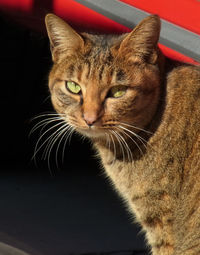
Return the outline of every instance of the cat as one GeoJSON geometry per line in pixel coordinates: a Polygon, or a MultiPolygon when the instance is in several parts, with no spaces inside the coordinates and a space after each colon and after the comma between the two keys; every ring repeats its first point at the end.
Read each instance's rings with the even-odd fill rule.
{"type": "Polygon", "coordinates": [[[153,255],[195,255],[200,254],[200,67],[191,65],[175,62],[164,57],[158,46],[161,25],[160,18],[156,15],[149,16],[142,21],[129,33],[118,35],[99,35],[77,32],[64,21],[53,14],[48,14],[45,20],[51,48],[53,63],[49,76],[49,87],[53,106],[57,112],[67,124],[85,137],[89,137],[97,151],[106,173],[113,183],[115,188],[127,203],[137,222],[139,222],[146,234],[146,238],[153,255]]]}

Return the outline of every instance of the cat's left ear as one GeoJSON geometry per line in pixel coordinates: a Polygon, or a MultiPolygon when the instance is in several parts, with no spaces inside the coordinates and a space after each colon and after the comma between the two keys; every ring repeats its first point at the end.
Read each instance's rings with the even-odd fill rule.
{"type": "Polygon", "coordinates": [[[45,18],[45,22],[48,35],[50,42],[51,49],[53,61],[55,62],[66,52],[79,50],[83,49],[84,45],[84,41],[82,37],[73,29],[68,25],[65,21],[53,14],[47,14],[45,18]]]}
{"type": "Polygon", "coordinates": [[[139,23],[122,41],[118,50],[118,54],[129,59],[129,61],[134,62],[146,61],[148,62],[155,63],[157,59],[157,45],[159,38],[161,25],[160,18],[156,15],[151,15],[146,18],[139,23]]]}

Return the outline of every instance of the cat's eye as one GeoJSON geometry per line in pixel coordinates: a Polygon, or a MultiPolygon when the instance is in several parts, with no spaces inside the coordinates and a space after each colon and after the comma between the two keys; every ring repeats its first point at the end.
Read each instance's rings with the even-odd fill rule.
{"type": "Polygon", "coordinates": [[[119,98],[123,96],[123,94],[124,96],[127,90],[127,87],[125,86],[115,86],[111,88],[108,95],[110,97],[119,98]]]}
{"type": "Polygon", "coordinates": [[[65,83],[66,87],[68,90],[69,91],[74,94],[79,94],[81,91],[81,87],[76,83],[72,81],[66,81],[65,83]]]}

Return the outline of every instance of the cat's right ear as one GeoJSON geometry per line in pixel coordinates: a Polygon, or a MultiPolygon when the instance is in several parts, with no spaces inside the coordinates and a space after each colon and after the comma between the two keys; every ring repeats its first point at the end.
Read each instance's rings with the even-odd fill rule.
{"type": "Polygon", "coordinates": [[[53,61],[56,62],[61,56],[70,51],[80,50],[83,49],[84,45],[84,41],[82,37],[64,21],[60,18],[53,14],[47,14],[45,18],[45,22],[48,35],[50,41],[50,45],[52,54],[53,61]]]}
{"type": "Polygon", "coordinates": [[[132,62],[141,62],[145,61],[149,62],[153,64],[156,63],[158,54],[157,56],[158,49],[157,45],[159,38],[161,25],[160,18],[156,15],[152,15],[147,17],[138,24],[122,41],[118,50],[118,54],[122,57],[127,59],[132,62]]]}

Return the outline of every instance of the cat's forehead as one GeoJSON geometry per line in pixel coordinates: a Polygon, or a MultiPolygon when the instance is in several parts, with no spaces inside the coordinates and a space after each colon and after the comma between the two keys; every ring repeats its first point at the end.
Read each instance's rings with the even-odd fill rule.
{"type": "Polygon", "coordinates": [[[76,63],[74,67],[73,72],[72,73],[69,66],[68,72],[69,70],[71,73],[71,79],[89,88],[91,84],[94,88],[96,84],[96,87],[103,88],[113,84],[117,84],[121,81],[122,82],[125,78],[125,74],[123,70],[112,65],[112,57],[109,52],[104,53],[106,54],[101,53],[98,55],[92,55],[86,60],[81,63],[76,63]]]}
{"type": "Polygon", "coordinates": [[[103,50],[111,47],[119,42],[123,40],[123,39],[126,35],[127,34],[115,35],[110,34],[106,35],[97,35],[85,33],[82,33],[82,35],[84,38],[86,42],[86,43],[90,41],[94,47],[95,46],[99,47],[103,50]]]}
{"type": "Polygon", "coordinates": [[[84,39],[85,43],[85,52],[84,56],[90,60],[90,61],[95,60],[96,62],[96,64],[101,64],[101,62],[112,62],[113,60],[113,47],[119,45],[120,45],[120,43],[123,39],[125,35],[126,34],[118,35],[99,35],[87,34],[83,34],[84,39]]]}
{"type": "Polygon", "coordinates": [[[120,63],[116,62],[111,49],[117,42],[121,41],[122,36],[113,35],[93,35],[87,34],[83,35],[85,40],[85,46],[87,50],[83,53],[85,54],[75,52],[75,54],[63,60],[57,69],[58,73],[58,78],[65,80],[72,80],[85,87],[89,87],[91,83],[95,86],[95,84],[100,88],[114,84],[122,83],[126,78],[125,71],[120,65],[120,63]]]}
{"type": "Polygon", "coordinates": [[[95,36],[93,35],[89,37],[89,41],[87,37],[86,39],[85,48],[85,52],[83,55],[84,62],[85,61],[89,61],[94,65],[100,65],[104,62],[107,62],[105,63],[112,61],[112,55],[110,49],[112,46],[111,42],[108,37],[109,36],[95,36]]]}
{"type": "Polygon", "coordinates": [[[85,71],[85,80],[94,80],[98,83],[99,82],[102,86],[105,83],[111,82],[113,80],[122,80],[124,77],[124,71],[120,67],[119,63],[117,64],[115,60],[115,57],[112,52],[112,48],[117,42],[121,41],[122,36],[112,35],[88,35],[87,33],[87,38],[89,42],[89,46],[87,51],[82,57],[79,64],[77,60],[76,64],[78,67],[79,71],[85,71]]]}

